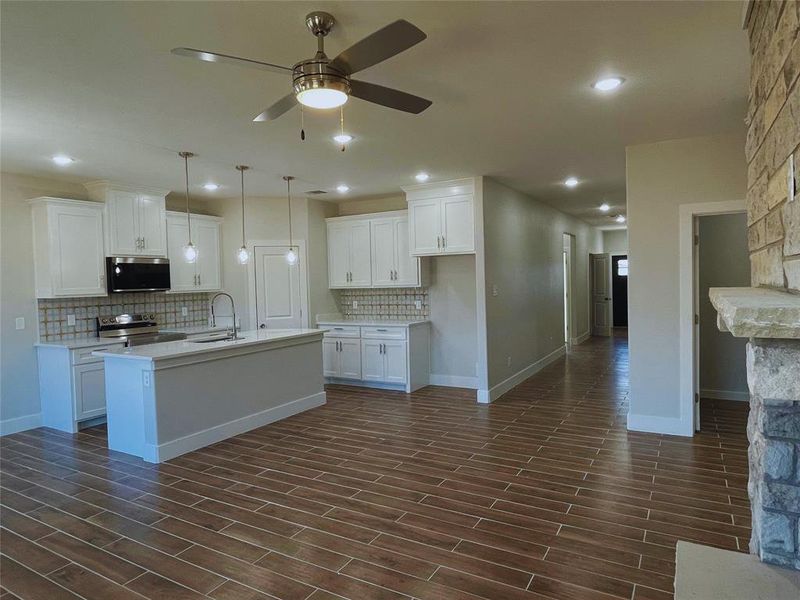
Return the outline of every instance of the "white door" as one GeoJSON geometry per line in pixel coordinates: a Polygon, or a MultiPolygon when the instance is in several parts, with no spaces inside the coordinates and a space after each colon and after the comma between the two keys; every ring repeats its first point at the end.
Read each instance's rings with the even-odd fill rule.
{"type": "Polygon", "coordinates": [[[81,365],[73,367],[75,406],[75,421],[88,419],[104,415],[106,411],[104,367],[103,362],[81,365]]]}
{"type": "Polygon", "coordinates": [[[600,336],[611,336],[611,330],[611,262],[609,253],[602,254],[591,254],[592,308],[592,334],[600,336]]]}
{"type": "Polygon", "coordinates": [[[109,255],[116,256],[125,255],[130,256],[140,254],[139,213],[139,194],[121,191],[110,191],[107,202],[110,248],[109,255]]]}
{"type": "Polygon", "coordinates": [[[69,296],[105,295],[107,292],[105,284],[105,265],[102,208],[55,206],[50,206],[50,235],[53,242],[51,246],[52,282],[53,295],[69,296]]]}
{"type": "Polygon", "coordinates": [[[407,217],[394,218],[395,264],[396,275],[394,284],[400,286],[407,286],[411,287],[420,285],[419,258],[411,257],[409,245],[409,222],[407,217]]]}
{"type": "Polygon", "coordinates": [[[384,381],[388,383],[399,384],[405,384],[407,373],[407,363],[406,342],[396,341],[383,341],[384,349],[384,381]]]}
{"type": "Polygon", "coordinates": [[[361,340],[362,364],[362,377],[364,381],[384,382],[385,378],[385,368],[383,350],[383,342],[379,340],[361,340]]]}
{"type": "Polygon", "coordinates": [[[339,346],[339,340],[328,338],[323,338],[322,346],[323,350],[323,375],[326,377],[339,377],[339,354],[338,350],[339,346]]]}
{"type": "MultiPolygon", "coordinates": [[[[261,329],[294,329],[303,327],[300,281],[300,269],[297,264],[293,266],[288,264],[285,258],[286,246],[256,246],[254,254],[256,309],[257,326],[261,329]]],[[[299,257],[298,265],[305,258],[299,257]]]]}
{"type": "Polygon", "coordinates": [[[352,379],[362,379],[362,366],[361,347],[360,340],[356,339],[339,339],[339,376],[343,378],[352,379]]]}
{"type": "Polygon", "coordinates": [[[372,265],[372,282],[373,286],[388,287],[395,285],[394,275],[395,271],[395,250],[396,246],[395,235],[395,219],[389,218],[385,219],[375,219],[371,221],[372,265]]]}
{"type": "Polygon", "coordinates": [[[185,218],[175,217],[170,216],[167,220],[167,252],[170,263],[170,286],[172,292],[187,291],[193,291],[197,289],[196,264],[186,262],[183,256],[183,248],[188,240],[188,226],[185,218]]]}
{"type": "Polygon", "coordinates": [[[165,208],[165,197],[159,196],[139,194],[139,230],[138,234],[141,239],[140,254],[151,256],[162,257],[167,255],[165,225],[166,221],[165,208]]]}
{"type": "Polygon", "coordinates": [[[349,284],[349,244],[350,230],[346,223],[328,224],[327,234],[329,277],[329,287],[347,287],[349,284]]]}
{"type": "Polygon", "coordinates": [[[471,195],[449,197],[442,200],[442,244],[446,253],[470,253],[475,251],[474,234],[473,200],[471,195]]]}
{"type": "Polygon", "coordinates": [[[212,291],[220,290],[222,286],[220,262],[220,231],[218,222],[192,219],[192,233],[198,252],[197,263],[197,290],[212,291]]]}
{"type": "Polygon", "coordinates": [[[371,247],[370,224],[367,220],[360,222],[349,223],[350,233],[349,262],[350,280],[349,287],[369,287],[372,283],[371,252],[371,247]]]}
{"type": "Polygon", "coordinates": [[[409,240],[411,255],[423,255],[438,254],[442,252],[441,243],[441,209],[440,200],[416,201],[409,203],[409,225],[410,231],[409,240]]]}

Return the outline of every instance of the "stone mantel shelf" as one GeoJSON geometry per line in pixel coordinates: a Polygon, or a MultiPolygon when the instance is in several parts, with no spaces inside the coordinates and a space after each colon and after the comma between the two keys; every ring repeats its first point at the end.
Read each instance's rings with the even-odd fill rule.
{"type": "Polygon", "coordinates": [[[736,337],[786,339],[800,339],[800,295],[764,288],[741,287],[743,288],[710,288],[709,295],[711,302],[718,313],[718,325],[721,331],[728,331],[736,337]]]}

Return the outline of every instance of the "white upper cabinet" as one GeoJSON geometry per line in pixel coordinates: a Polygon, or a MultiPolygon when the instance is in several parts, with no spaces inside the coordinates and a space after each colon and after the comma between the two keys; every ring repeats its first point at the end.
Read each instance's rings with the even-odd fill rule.
{"type": "Polygon", "coordinates": [[[189,240],[187,214],[179,212],[166,212],[167,252],[170,263],[171,292],[217,291],[222,288],[221,265],[221,218],[209,216],[191,214],[192,241],[198,252],[195,263],[187,263],[183,256],[183,248],[189,240]]]}
{"type": "Polygon", "coordinates": [[[92,198],[105,201],[106,237],[106,249],[109,256],[142,256],[163,257],[167,255],[165,202],[166,192],[115,184],[103,181],[84,184],[92,198]]]}
{"type": "Polygon", "coordinates": [[[44,197],[31,200],[32,210],[36,296],[42,298],[88,296],[107,296],[105,278],[105,263],[103,221],[103,205],[99,203],[44,197]]]}
{"type": "Polygon", "coordinates": [[[463,179],[451,181],[418,185],[405,188],[409,209],[409,253],[413,256],[459,254],[475,253],[474,186],[474,179],[463,179]]]}
{"type": "Polygon", "coordinates": [[[372,287],[372,274],[370,258],[370,226],[368,221],[362,220],[353,220],[337,221],[327,220],[328,238],[329,288],[359,288],[372,287]]]}

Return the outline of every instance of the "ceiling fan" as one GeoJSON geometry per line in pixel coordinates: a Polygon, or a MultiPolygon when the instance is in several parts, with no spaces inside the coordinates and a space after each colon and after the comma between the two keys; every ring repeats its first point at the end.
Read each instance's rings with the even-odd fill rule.
{"type": "Polygon", "coordinates": [[[276,102],[256,117],[255,122],[275,120],[298,103],[310,108],[327,109],[339,107],[351,96],[408,113],[419,114],[431,105],[431,101],[402,91],[363,81],[351,79],[351,75],[390,58],[426,39],[426,34],[409,22],[401,19],[386,26],[356,43],[333,59],[329,59],[324,50],[324,39],[335,24],[335,19],[330,13],[316,11],[306,15],[305,25],[317,39],[318,49],[314,57],[297,63],[291,68],[255,60],[190,48],[181,47],[172,49],[173,54],[190,57],[209,62],[223,62],[291,75],[293,91],[276,102]]]}

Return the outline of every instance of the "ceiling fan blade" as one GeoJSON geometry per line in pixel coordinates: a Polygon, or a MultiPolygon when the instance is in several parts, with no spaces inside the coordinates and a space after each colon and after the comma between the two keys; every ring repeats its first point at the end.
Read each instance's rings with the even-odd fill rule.
{"type": "Polygon", "coordinates": [[[290,93],[279,100],[252,120],[255,122],[261,122],[275,120],[296,105],[297,101],[294,93],[290,93]]]}
{"type": "Polygon", "coordinates": [[[420,113],[432,105],[432,101],[394,89],[358,80],[351,80],[351,95],[380,105],[410,113],[416,114],[420,113]]]}
{"type": "Polygon", "coordinates": [[[171,50],[173,54],[197,59],[208,62],[213,62],[226,63],[280,73],[291,73],[292,69],[290,68],[251,59],[243,58],[230,55],[183,47],[178,47],[171,50]]]}
{"type": "Polygon", "coordinates": [[[341,53],[330,63],[331,66],[342,71],[347,74],[353,74],[381,62],[398,54],[426,39],[426,34],[409,22],[404,20],[397,20],[363,39],[341,53]]]}

